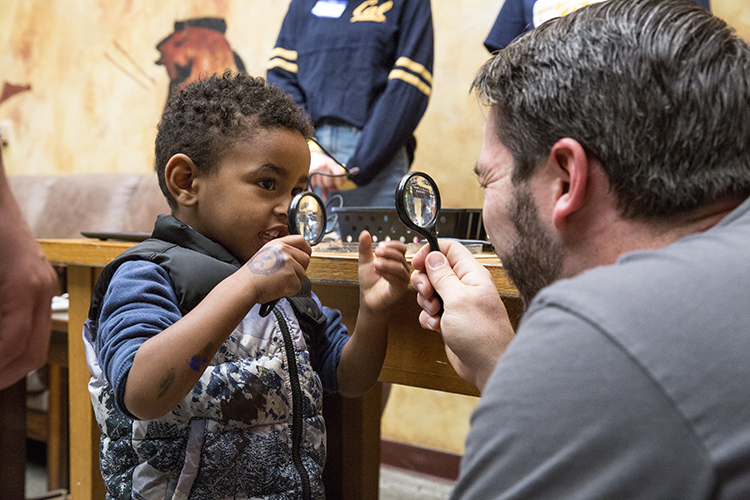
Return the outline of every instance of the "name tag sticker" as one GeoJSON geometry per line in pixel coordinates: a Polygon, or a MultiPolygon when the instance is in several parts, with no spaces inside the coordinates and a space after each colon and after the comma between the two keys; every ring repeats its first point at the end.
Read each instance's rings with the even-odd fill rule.
{"type": "Polygon", "coordinates": [[[347,6],[347,0],[318,0],[311,12],[315,17],[336,19],[340,18],[347,6]]]}

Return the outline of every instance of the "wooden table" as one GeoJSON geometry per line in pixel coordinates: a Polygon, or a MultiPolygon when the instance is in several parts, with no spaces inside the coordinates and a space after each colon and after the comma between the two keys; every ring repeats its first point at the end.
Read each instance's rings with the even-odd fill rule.
{"type": "MultiPolygon", "coordinates": [[[[91,293],[102,268],[133,243],[89,240],[38,240],[51,263],[67,266],[67,282],[70,302],[68,338],[70,449],[70,493],[75,500],[98,500],[104,498],[105,492],[99,469],[98,456],[100,434],[94,416],[87,387],[90,375],[86,364],[81,331],[87,317],[91,293]]],[[[324,475],[328,498],[377,499],[380,444],[381,389],[379,385],[362,398],[325,397],[324,408],[328,431],[329,457],[324,475]]],[[[418,322],[419,309],[415,301],[416,293],[411,287],[392,315],[389,331],[389,343],[380,381],[469,395],[478,395],[476,388],[460,379],[447,361],[440,334],[421,329],[418,322]]],[[[352,329],[358,308],[357,254],[314,251],[308,270],[315,291],[323,303],[342,312],[344,323],[352,329]]],[[[498,259],[492,257],[481,259],[490,271],[512,318],[518,318],[521,310],[517,293],[503,272],[498,259]]]]}

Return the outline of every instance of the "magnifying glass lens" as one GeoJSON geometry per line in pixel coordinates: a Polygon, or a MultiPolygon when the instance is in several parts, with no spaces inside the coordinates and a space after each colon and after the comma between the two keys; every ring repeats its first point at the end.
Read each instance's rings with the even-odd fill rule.
{"type": "Polygon", "coordinates": [[[312,245],[319,243],[324,235],[326,220],[325,206],[320,198],[312,192],[304,192],[296,196],[290,207],[289,214],[289,229],[291,234],[297,234],[302,235],[305,240],[312,245]]]}
{"type": "Polygon", "coordinates": [[[436,219],[438,208],[435,193],[432,187],[424,178],[418,177],[413,177],[407,186],[405,206],[407,213],[409,219],[420,227],[427,227],[436,219]]]}
{"type": "MultiPolygon", "coordinates": [[[[301,235],[312,247],[321,241],[325,235],[326,217],[325,205],[317,195],[311,192],[303,192],[295,196],[290,205],[288,212],[288,227],[290,234],[294,234],[301,235]]],[[[267,316],[278,301],[278,298],[262,305],[259,312],[261,317],[267,316]]]]}

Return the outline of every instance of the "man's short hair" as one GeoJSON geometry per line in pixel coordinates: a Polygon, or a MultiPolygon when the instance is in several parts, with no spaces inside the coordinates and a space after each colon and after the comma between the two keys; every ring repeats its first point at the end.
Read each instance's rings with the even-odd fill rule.
{"type": "Polygon", "coordinates": [[[161,118],[155,143],[155,166],[161,188],[171,208],[176,208],[176,202],[167,189],[165,179],[165,168],[171,157],[179,153],[188,155],[200,171],[211,173],[216,167],[225,152],[241,140],[251,140],[260,128],[281,128],[299,131],[305,139],[311,139],[314,130],[309,115],[294,102],[293,98],[279,87],[269,84],[261,77],[255,78],[243,72],[235,73],[228,70],[222,75],[215,74],[189,85],[170,100],[161,118]]]}
{"type": "Polygon", "coordinates": [[[611,0],[585,7],[565,17],[550,21],[520,37],[481,68],[471,88],[496,112],[497,137],[511,152],[515,160],[513,178],[517,183],[527,178],[560,138],[574,138],[602,164],[617,199],[618,208],[625,217],[657,217],[680,213],[731,195],[746,197],[750,194],[750,47],[724,22],[690,0],[611,0]]]}

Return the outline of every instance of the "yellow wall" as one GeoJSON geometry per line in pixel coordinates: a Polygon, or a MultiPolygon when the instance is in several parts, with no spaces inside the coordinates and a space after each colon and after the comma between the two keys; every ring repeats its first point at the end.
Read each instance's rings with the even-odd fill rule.
{"type": "MultiPolygon", "coordinates": [[[[105,172],[145,173],[152,170],[155,128],[167,94],[169,80],[164,67],[153,64],[159,56],[155,45],[173,31],[173,21],[208,16],[226,18],[228,25],[226,37],[252,74],[265,75],[264,67],[289,2],[278,0],[77,0],[0,0],[0,84],[31,85],[31,90],[17,94],[0,104],[0,125],[9,144],[3,149],[6,167],[11,174],[59,174],[105,172]]],[[[418,147],[414,168],[431,173],[440,185],[445,207],[480,208],[483,199],[472,172],[480,148],[483,117],[475,99],[467,93],[475,71],[488,56],[482,44],[503,0],[433,0],[436,39],[433,95],[426,114],[417,131],[418,147]]],[[[383,437],[454,453],[462,453],[469,415],[478,400],[403,387],[394,387],[383,421],[383,437]],[[430,428],[423,425],[429,416],[430,428]]],[[[714,13],[730,22],[744,38],[750,39],[750,4],[745,0],[711,0],[714,13]]]]}
{"type": "MultiPolygon", "coordinates": [[[[3,150],[9,173],[56,174],[103,172],[148,172],[152,169],[155,128],[167,94],[168,80],[164,67],[155,65],[157,43],[173,31],[173,21],[204,16],[224,17],[228,22],[226,37],[245,62],[249,73],[264,75],[264,67],[289,2],[277,0],[121,0],[0,0],[0,84],[32,85],[30,91],[21,93],[0,104],[0,124],[10,144],[3,150]]],[[[424,120],[417,130],[418,148],[414,168],[432,173],[441,187],[445,207],[480,208],[482,196],[471,173],[480,148],[483,118],[475,99],[467,93],[474,73],[488,55],[482,44],[503,0],[433,0],[436,52],[433,95],[424,120]]],[[[745,37],[750,37],[750,4],[745,0],[712,0],[713,10],[736,26],[745,37]]]]}
{"type": "MultiPolygon", "coordinates": [[[[0,84],[32,85],[30,91],[19,94],[0,104],[0,123],[10,143],[3,151],[9,173],[56,174],[100,172],[146,172],[152,170],[155,127],[166,98],[169,80],[164,67],[153,64],[160,57],[155,45],[173,31],[173,21],[205,16],[224,17],[228,23],[226,37],[252,74],[262,75],[288,3],[280,0],[191,0],[136,0],[112,2],[105,0],[0,0],[0,84]]],[[[417,167],[433,173],[444,187],[457,176],[451,190],[444,190],[444,206],[481,206],[481,195],[471,173],[479,148],[482,120],[474,99],[467,92],[473,73],[488,55],[481,43],[500,5],[498,0],[456,0],[433,2],[436,37],[435,87],[428,113],[418,133],[417,167]]]]}

